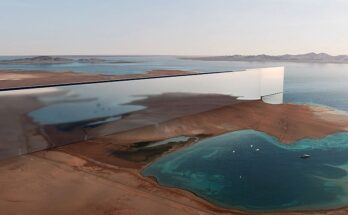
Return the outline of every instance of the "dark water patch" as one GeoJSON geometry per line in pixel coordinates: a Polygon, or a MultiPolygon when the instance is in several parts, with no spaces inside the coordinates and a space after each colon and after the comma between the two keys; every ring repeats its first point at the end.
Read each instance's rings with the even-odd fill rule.
{"type": "Polygon", "coordinates": [[[153,141],[140,141],[142,142],[137,142],[132,144],[132,147],[137,148],[142,148],[147,146],[153,143],[153,141]]]}
{"type": "Polygon", "coordinates": [[[248,211],[279,211],[332,209],[348,205],[348,179],[347,175],[348,159],[348,133],[338,133],[319,140],[309,139],[302,140],[290,145],[281,144],[274,138],[264,133],[251,130],[233,132],[204,140],[192,146],[165,156],[156,161],[141,173],[146,176],[155,176],[160,184],[171,187],[176,187],[189,190],[217,205],[228,208],[236,208],[248,211]],[[300,159],[303,154],[311,155],[308,159],[300,159]]]}
{"type": "Polygon", "coordinates": [[[189,138],[188,136],[188,138],[184,140],[181,138],[171,138],[161,141],[156,142],[150,141],[146,141],[134,143],[127,149],[125,150],[112,150],[111,153],[112,155],[122,159],[134,162],[143,162],[147,163],[152,161],[154,160],[163,154],[168,152],[175,147],[182,147],[186,145],[195,141],[195,138],[189,138]],[[155,144],[158,143],[163,143],[161,142],[166,141],[166,143],[160,144],[155,144]]]}
{"type": "Polygon", "coordinates": [[[150,148],[132,149],[126,150],[113,150],[111,154],[122,159],[134,162],[149,162],[153,160],[159,156],[160,155],[172,148],[170,145],[164,145],[162,146],[150,148]]]}
{"type": "Polygon", "coordinates": [[[158,146],[167,144],[172,143],[177,143],[184,142],[188,141],[191,137],[183,136],[177,136],[179,137],[175,137],[167,139],[160,141],[154,142],[146,146],[147,147],[156,147],[158,146]]]}
{"type": "Polygon", "coordinates": [[[115,121],[121,118],[121,116],[110,116],[108,117],[100,117],[92,119],[76,121],[75,122],[63,123],[53,125],[58,129],[58,130],[67,132],[77,128],[83,128],[81,129],[90,128],[94,128],[110,122],[115,121]]]}

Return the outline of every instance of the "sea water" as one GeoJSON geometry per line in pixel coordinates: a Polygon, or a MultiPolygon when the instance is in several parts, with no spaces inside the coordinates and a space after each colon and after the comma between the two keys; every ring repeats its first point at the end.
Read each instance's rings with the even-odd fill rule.
{"type": "Polygon", "coordinates": [[[161,158],[142,171],[144,176],[155,176],[161,185],[180,188],[188,190],[217,205],[227,208],[235,208],[248,211],[316,210],[337,208],[348,205],[348,179],[347,175],[348,165],[348,133],[337,133],[321,139],[304,139],[289,145],[282,144],[275,138],[267,134],[253,130],[243,130],[205,139],[192,146],[178,151],[161,158]],[[305,154],[311,155],[308,159],[300,158],[305,154]]]}

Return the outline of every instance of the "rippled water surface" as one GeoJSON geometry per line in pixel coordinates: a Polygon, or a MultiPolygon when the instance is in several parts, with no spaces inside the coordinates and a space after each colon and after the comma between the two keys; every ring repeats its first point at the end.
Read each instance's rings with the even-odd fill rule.
{"type": "Polygon", "coordinates": [[[318,140],[310,139],[305,139],[290,145],[281,144],[274,138],[264,133],[252,130],[244,130],[233,132],[203,140],[194,145],[163,157],[145,169],[142,173],[146,176],[155,176],[160,184],[171,187],[177,187],[191,191],[217,205],[228,208],[236,208],[251,211],[305,210],[312,210],[336,208],[348,205],[348,179],[347,175],[348,161],[348,133],[337,133],[318,140]],[[311,156],[307,159],[301,158],[305,153],[311,156]]]}

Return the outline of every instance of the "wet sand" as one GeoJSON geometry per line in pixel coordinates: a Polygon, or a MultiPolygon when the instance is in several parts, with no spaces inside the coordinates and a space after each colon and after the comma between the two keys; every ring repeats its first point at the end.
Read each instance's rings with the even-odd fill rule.
{"type": "MultiPolygon", "coordinates": [[[[327,108],[314,106],[288,104],[276,105],[265,104],[261,101],[240,101],[233,97],[220,95],[172,94],[164,94],[137,101],[133,103],[144,105],[147,109],[131,113],[122,118],[122,124],[132,126],[137,122],[136,128],[123,132],[113,133],[113,129],[117,128],[119,122],[113,122],[91,129],[90,133],[96,135],[93,139],[59,147],[54,149],[34,153],[0,161],[0,209],[2,213],[9,214],[217,214],[247,214],[240,211],[221,209],[187,191],[178,189],[161,187],[151,178],[144,177],[139,174],[140,170],[164,154],[196,143],[199,139],[241,129],[253,129],[265,132],[276,137],[285,144],[304,138],[320,138],[339,131],[347,131],[348,115],[327,108]],[[151,150],[143,148],[150,143],[177,136],[188,136],[193,137],[187,141],[155,147],[151,150]]],[[[1,115],[20,115],[18,119],[9,118],[2,121],[1,128],[6,128],[8,122],[12,122],[7,135],[0,136],[12,137],[11,144],[15,144],[17,131],[23,131],[23,123],[28,123],[24,128],[33,126],[29,119],[22,118],[21,105],[13,107],[13,113],[9,114],[4,109],[1,115]]],[[[348,208],[329,211],[315,212],[309,212],[273,213],[278,214],[348,214],[348,208]]],[[[34,125],[35,142],[42,144],[48,144],[43,136],[38,134],[34,125]]],[[[28,99],[26,103],[31,103],[33,110],[41,105],[37,101],[28,99]]],[[[32,130],[23,136],[32,136],[32,130]]],[[[6,102],[16,104],[15,100],[6,102]]],[[[4,143],[10,140],[4,139],[4,143]]]]}

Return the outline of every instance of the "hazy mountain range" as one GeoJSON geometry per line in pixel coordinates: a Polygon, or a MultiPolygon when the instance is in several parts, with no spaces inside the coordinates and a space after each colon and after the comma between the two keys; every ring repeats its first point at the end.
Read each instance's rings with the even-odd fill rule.
{"type": "Polygon", "coordinates": [[[108,60],[100,58],[82,58],[78,59],[72,58],[57,57],[51,56],[36,56],[34,57],[30,57],[22,58],[7,60],[2,60],[1,59],[0,64],[58,64],[79,63],[97,64],[106,63],[115,64],[128,63],[134,63],[136,62],[126,61],[120,61],[108,60]]]}
{"type": "Polygon", "coordinates": [[[289,54],[276,56],[261,54],[263,55],[241,55],[221,56],[217,56],[195,57],[186,57],[181,59],[197,60],[212,61],[261,61],[266,62],[264,61],[283,62],[293,62],[316,63],[348,63],[348,55],[340,55],[334,56],[324,53],[313,53],[294,55],[289,54]]]}
{"type": "MultiPolygon", "coordinates": [[[[284,55],[264,55],[266,54],[258,55],[241,55],[219,56],[190,57],[180,57],[180,59],[193,60],[216,61],[248,61],[271,62],[290,62],[313,63],[348,63],[348,55],[341,55],[333,56],[326,53],[315,53],[311,53],[295,55],[286,54],[284,55]]],[[[70,58],[50,56],[36,56],[34,57],[30,57],[22,58],[7,60],[0,60],[0,64],[61,64],[76,63],[99,64],[103,64],[107,63],[111,64],[132,63],[137,63],[130,61],[118,61],[100,58],[101,57],[85,58],[70,58]]]]}

